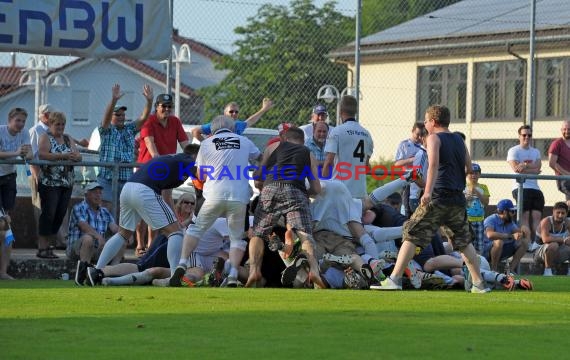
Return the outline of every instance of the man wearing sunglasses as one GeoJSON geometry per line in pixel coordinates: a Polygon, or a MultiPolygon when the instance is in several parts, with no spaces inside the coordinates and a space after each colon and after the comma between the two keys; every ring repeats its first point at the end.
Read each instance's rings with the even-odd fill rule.
{"type": "MultiPolygon", "coordinates": [[[[526,174],[541,174],[541,155],[540,151],[532,146],[532,128],[528,125],[524,125],[518,128],[519,140],[519,144],[509,149],[507,157],[507,161],[515,173],[526,174]]],[[[545,203],[544,197],[536,179],[526,179],[523,184],[523,194],[522,213],[520,219],[520,224],[530,228],[533,238],[542,217],[542,213],[545,203]]],[[[518,199],[518,182],[514,179],[512,195],[514,199],[518,199]]],[[[529,245],[528,251],[533,252],[539,247],[536,242],[532,241],[529,245]]]]}
{"type": "MultiPolygon", "coordinates": [[[[239,120],[240,111],[239,106],[236,102],[229,102],[224,108],[224,115],[232,118],[235,122],[235,128],[234,132],[240,136],[246,128],[254,126],[257,121],[268,111],[274,106],[273,101],[268,98],[264,98],[263,100],[261,109],[246,120],[239,120]]],[[[192,130],[192,137],[201,141],[206,137],[212,135],[211,127],[211,123],[207,123],[193,129],[192,130]]]]}
{"type": "Polygon", "coordinates": [[[499,262],[512,256],[510,264],[510,269],[517,269],[520,261],[526,252],[528,245],[530,232],[528,227],[524,225],[520,227],[516,224],[516,209],[511,200],[507,199],[499,200],[496,213],[487,217],[484,221],[485,236],[484,241],[485,247],[484,255],[489,261],[491,266],[491,270],[498,271],[499,262]]]}

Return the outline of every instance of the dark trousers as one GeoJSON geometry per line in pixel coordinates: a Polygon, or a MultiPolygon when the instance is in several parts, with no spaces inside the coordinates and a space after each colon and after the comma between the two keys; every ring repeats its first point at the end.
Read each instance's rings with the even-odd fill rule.
{"type": "Polygon", "coordinates": [[[38,192],[40,196],[41,206],[41,214],[39,220],[39,235],[45,236],[49,236],[57,234],[65,216],[70,200],[72,192],[72,188],[47,186],[40,184],[38,186],[38,192]]]}

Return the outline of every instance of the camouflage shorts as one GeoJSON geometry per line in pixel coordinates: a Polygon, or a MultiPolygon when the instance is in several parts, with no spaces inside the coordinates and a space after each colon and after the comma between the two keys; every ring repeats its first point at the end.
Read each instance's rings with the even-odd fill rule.
{"type": "Polygon", "coordinates": [[[313,236],[316,244],[315,253],[315,258],[320,259],[324,253],[330,253],[339,256],[356,254],[356,250],[355,245],[352,240],[339,235],[333,232],[326,230],[322,230],[314,233],[313,236]]]}
{"type": "Polygon", "coordinates": [[[449,234],[452,234],[451,241],[454,249],[460,251],[464,249],[473,240],[473,232],[467,218],[465,207],[457,205],[446,205],[436,204],[432,202],[426,206],[422,205],[415,211],[410,219],[403,224],[403,240],[410,241],[422,249],[426,247],[432,240],[435,233],[442,224],[448,228],[449,234]]]}

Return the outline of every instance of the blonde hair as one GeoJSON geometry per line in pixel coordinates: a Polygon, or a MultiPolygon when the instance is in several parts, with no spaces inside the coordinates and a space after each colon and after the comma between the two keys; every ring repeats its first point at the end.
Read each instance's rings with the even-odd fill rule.
{"type": "Polygon", "coordinates": [[[181,209],[183,204],[182,205],[183,201],[190,201],[196,203],[196,198],[194,194],[190,193],[183,193],[178,199],[175,204],[175,211],[177,215],[180,214],[181,209]]]}
{"type": "Polygon", "coordinates": [[[66,117],[64,113],[60,112],[51,112],[49,116],[48,123],[48,125],[52,125],[53,124],[57,121],[63,121],[64,125],[66,122],[66,117]]]}

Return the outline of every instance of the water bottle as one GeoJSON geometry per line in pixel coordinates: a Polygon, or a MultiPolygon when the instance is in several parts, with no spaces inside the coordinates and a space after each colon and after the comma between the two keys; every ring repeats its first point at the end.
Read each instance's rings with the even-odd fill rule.
{"type": "Polygon", "coordinates": [[[25,164],[24,164],[27,177],[30,177],[32,174],[30,168],[30,167],[27,161],[25,161],[25,164]]]}
{"type": "Polygon", "coordinates": [[[11,245],[15,240],[15,238],[11,229],[10,227],[6,232],[5,234],[5,238],[4,245],[7,247],[11,245]]]}

